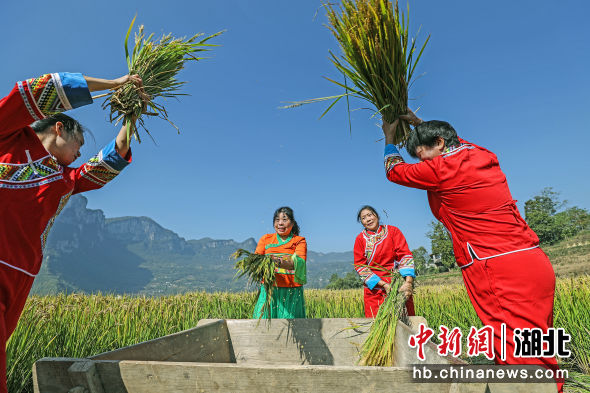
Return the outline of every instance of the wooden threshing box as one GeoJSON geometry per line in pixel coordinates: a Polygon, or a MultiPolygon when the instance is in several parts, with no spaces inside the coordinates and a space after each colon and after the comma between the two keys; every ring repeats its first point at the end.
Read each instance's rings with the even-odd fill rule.
{"type": "MultiPolygon", "coordinates": [[[[35,393],[142,393],[243,392],[254,393],[273,392],[368,393],[391,392],[416,393],[424,392],[481,393],[519,392],[552,393],[556,391],[555,384],[476,383],[458,384],[449,382],[413,383],[409,365],[420,363],[416,357],[416,351],[408,347],[408,338],[414,331],[400,321],[396,333],[395,367],[372,367],[358,366],[359,350],[366,337],[371,319],[273,319],[270,324],[256,320],[201,320],[195,328],[135,345],[83,359],[63,358],[42,358],[33,365],[33,380],[35,393]]],[[[429,343],[425,347],[427,364],[463,363],[454,358],[446,358],[438,355],[436,345],[429,343]]],[[[420,317],[411,317],[411,327],[426,321],[420,317]]]]}

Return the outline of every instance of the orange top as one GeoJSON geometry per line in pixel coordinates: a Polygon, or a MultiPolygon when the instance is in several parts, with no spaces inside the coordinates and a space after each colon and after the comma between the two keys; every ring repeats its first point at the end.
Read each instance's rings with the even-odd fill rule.
{"type": "MultiPolygon", "coordinates": [[[[256,248],[255,253],[265,255],[292,256],[295,264],[295,258],[299,264],[305,264],[307,251],[307,246],[305,238],[297,235],[290,235],[287,239],[283,240],[275,233],[263,235],[260,239],[256,248]]],[[[275,267],[276,281],[275,286],[280,287],[298,287],[303,285],[295,281],[295,270],[281,269],[275,267]]]]}

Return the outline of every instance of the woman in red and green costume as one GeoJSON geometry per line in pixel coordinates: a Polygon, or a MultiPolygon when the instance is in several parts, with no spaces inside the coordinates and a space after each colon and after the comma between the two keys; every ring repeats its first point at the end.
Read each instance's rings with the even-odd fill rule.
{"type": "MultiPolygon", "coordinates": [[[[270,316],[264,314],[261,318],[305,318],[305,305],[303,293],[303,286],[306,282],[306,268],[307,246],[305,238],[300,236],[299,227],[294,218],[293,210],[288,207],[281,207],[273,214],[273,222],[275,233],[263,235],[257,245],[255,253],[263,255],[270,255],[276,264],[275,273],[276,281],[272,293],[270,316]]],[[[260,294],[252,317],[259,318],[267,296],[264,286],[261,286],[260,294]]]]}
{"type": "MultiPolygon", "coordinates": [[[[452,239],[455,259],[462,272],[464,283],[474,309],[483,324],[493,327],[495,360],[497,364],[537,364],[555,370],[557,366],[556,357],[523,358],[514,356],[513,331],[518,328],[539,328],[545,332],[552,326],[555,283],[555,275],[549,259],[539,247],[539,239],[520,215],[496,156],[491,151],[461,139],[449,123],[435,120],[423,122],[410,111],[407,115],[400,116],[415,126],[406,143],[408,153],[422,162],[414,164],[405,163],[393,142],[398,120],[391,124],[383,123],[386,144],[384,160],[386,175],[389,180],[400,185],[426,190],[430,207],[433,214],[447,229],[452,239]],[[505,356],[501,357],[501,334],[502,324],[506,325],[506,341],[505,356]]],[[[558,389],[562,390],[563,381],[558,381],[558,389]]]]}

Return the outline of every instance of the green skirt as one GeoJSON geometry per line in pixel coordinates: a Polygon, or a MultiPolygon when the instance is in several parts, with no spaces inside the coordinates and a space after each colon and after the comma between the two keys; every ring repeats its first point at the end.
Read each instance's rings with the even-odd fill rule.
{"type": "MultiPolygon", "coordinates": [[[[298,287],[273,287],[270,310],[270,318],[283,318],[287,319],[298,318],[306,318],[304,295],[303,294],[303,286],[298,287]]],[[[261,315],[262,309],[267,297],[267,293],[263,285],[260,286],[260,293],[254,310],[253,317],[254,319],[258,319],[261,315]]],[[[262,316],[262,318],[267,319],[269,318],[266,312],[262,316]]]]}

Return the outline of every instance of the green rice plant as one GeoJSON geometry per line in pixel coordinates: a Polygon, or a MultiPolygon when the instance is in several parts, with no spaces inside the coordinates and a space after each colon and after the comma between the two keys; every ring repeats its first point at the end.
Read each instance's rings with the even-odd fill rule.
{"type": "MultiPolygon", "coordinates": [[[[342,83],[326,78],[344,89],[344,94],[289,103],[285,108],[326,100],[333,101],[322,115],[322,117],[342,98],[356,97],[371,103],[386,122],[393,123],[401,115],[407,113],[408,101],[408,90],[411,85],[416,67],[430,37],[429,35],[420,49],[416,45],[416,40],[409,36],[409,15],[405,15],[399,9],[397,0],[394,5],[388,0],[343,0],[341,5],[337,10],[330,3],[325,3],[330,30],[338,41],[342,53],[340,57],[330,51],[331,61],[348,82],[342,83]]],[[[396,131],[394,143],[399,145],[406,140],[410,130],[409,124],[402,119],[396,131]]]]}
{"type": "Polygon", "coordinates": [[[127,84],[107,94],[102,108],[110,110],[110,121],[117,123],[122,120],[127,126],[128,138],[133,134],[139,143],[141,140],[134,119],[136,119],[140,126],[151,136],[145,125],[143,115],[156,116],[167,121],[179,131],[178,127],[168,118],[168,114],[163,104],[156,102],[157,98],[176,98],[187,94],[179,93],[180,87],[187,82],[177,80],[177,74],[184,68],[185,62],[192,60],[202,60],[195,55],[218,45],[208,44],[207,41],[221,34],[220,32],[201,39],[202,33],[197,34],[189,38],[176,38],[169,34],[164,35],[158,40],[154,40],[154,33],[146,37],[143,25],[139,27],[138,32],[135,36],[135,45],[130,56],[128,45],[128,41],[135,21],[134,16],[125,38],[125,54],[130,74],[138,74],[143,80],[143,90],[132,84],[127,84]]]}
{"type": "MultiPolygon", "coordinates": [[[[83,358],[195,327],[199,320],[208,318],[251,319],[253,306],[257,298],[256,292],[230,293],[226,292],[208,293],[200,291],[181,295],[157,297],[118,295],[83,295],[31,296],[28,300],[18,325],[7,345],[8,392],[14,393],[33,393],[31,374],[33,362],[44,357],[66,357],[83,358]]],[[[570,393],[586,391],[584,387],[590,384],[587,362],[590,346],[587,329],[590,324],[590,276],[581,276],[570,279],[558,279],[555,298],[555,327],[563,329],[572,336],[568,348],[573,353],[570,359],[560,359],[560,367],[567,369],[575,381],[566,381],[565,392],[570,393]]],[[[424,316],[432,328],[437,329],[441,324],[450,327],[460,327],[465,334],[471,326],[481,327],[481,323],[474,311],[463,285],[417,286],[414,295],[416,314],[424,316]]],[[[304,293],[308,318],[364,318],[363,290],[328,290],[308,289],[304,293]]]]}
{"type": "Polygon", "coordinates": [[[249,284],[257,284],[261,283],[265,290],[266,296],[264,304],[260,311],[259,320],[266,314],[270,321],[271,315],[271,303],[274,286],[276,280],[275,275],[275,263],[270,255],[264,255],[253,253],[243,249],[239,249],[231,256],[235,259],[243,258],[235,263],[235,267],[238,271],[236,274],[236,279],[246,275],[248,276],[249,284]]]}
{"type": "Polygon", "coordinates": [[[399,290],[404,280],[397,272],[392,277],[390,292],[381,306],[372,324],[368,335],[361,349],[360,365],[375,366],[393,366],[394,362],[395,338],[395,333],[398,320],[408,323],[407,312],[405,306],[406,298],[399,290]]]}
{"type": "Polygon", "coordinates": [[[571,336],[571,341],[569,344],[572,356],[565,361],[585,374],[590,374],[590,276],[582,276],[582,277],[559,280],[556,286],[556,294],[554,304],[554,313],[555,327],[562,328],[571,336]]]}
{"type": "Polygon", "coordinates": [[[586,393],[590,392],[590,375],[585,375],[581,373],[575,371],[569,370],[569,377],[565,380],[564,387],[564,392],[569,393],[586,393]]]}
{"type": "Polygon", "coordinates": [[[358,289],[335,290],[315,289],[306,289],[304,294],[305,298],[306,313],[308,318],[364,318],[364,314],[363,291],[358,289]]]}
{"type": "Polygon", "coordinates": [[[419,286],[419,280],[414,295],[414,302],[416,311],[416,315],[420,315],[425,317],[431,327],[437,328],[441,325],[458,327],[464,332],[468,332],[471,326],[478,328],[483,327],[472,305],[465,289],[464,285],[457,285],[419,286]]]}
{"type": "Polygon", "coordinates": [[[68,357],[83,358],[149,340],[195,327],[199,320],[209,318],[229,318],[242,319],[251,317],[251,305],[254,300],[254,293],[214,293],[197,292],[181,295],[151,298],[140,296],[84,295],[31,296],[28,300],[18,325],[7,345],[7,373],[8,391],[12,393],[33,393],[31,374],[33,362],[44,357],[68,357]]]}

